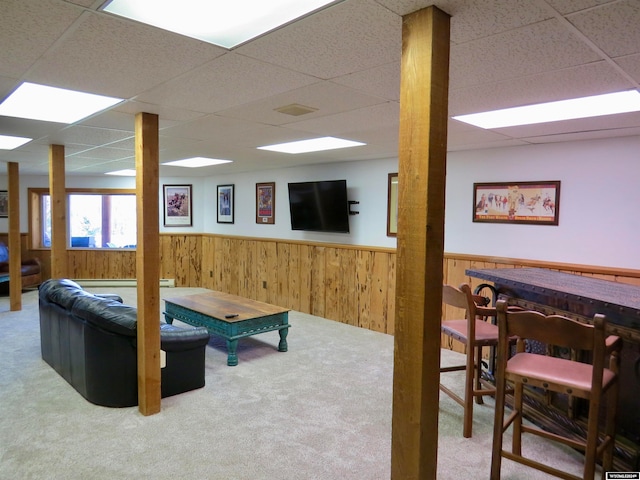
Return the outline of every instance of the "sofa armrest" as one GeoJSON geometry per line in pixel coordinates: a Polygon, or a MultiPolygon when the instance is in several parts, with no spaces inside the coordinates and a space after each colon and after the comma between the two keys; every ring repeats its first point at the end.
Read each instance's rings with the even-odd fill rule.
{"type": "Polygon", "coordinates": [[[160,329],[161,349],[165,351],[182,351],[204,346],[208,343],[210,336],[206,327],[181,327],[161,322],[160,329]]]}
{"type": "Polygon", "coordinates": [[[24,265],[36,265],[39,267],[41,266],[41,262],[39,258],[35,257],[34,257],[22,261],[21,264],[24,265]]]}

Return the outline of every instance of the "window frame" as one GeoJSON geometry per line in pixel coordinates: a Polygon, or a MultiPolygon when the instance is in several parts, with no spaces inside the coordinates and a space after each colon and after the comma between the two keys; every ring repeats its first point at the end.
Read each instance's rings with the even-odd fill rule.
{"type": "MultiPolygon", "coordinates": [[[[28,188],[28,204],[29,226],[28,237],[30,250],[50,250],[51,246],[46,246],[42,245],[43,231],[42,197],[50,194],[50,188],[28,188]]],[[[136,189],[88,188],[65,188],[66,199],[67,237],[67,250],[123,250],[131,251],[136,249],[128,248],[77,247],[71,247],[69,244],[69,221],[70,217],[69,206],[69,195],[73,194],[94,195],[136,195],[136,189]]],[[[105,217],[103,217],[103,226],[105,221],[105,217]]]]}

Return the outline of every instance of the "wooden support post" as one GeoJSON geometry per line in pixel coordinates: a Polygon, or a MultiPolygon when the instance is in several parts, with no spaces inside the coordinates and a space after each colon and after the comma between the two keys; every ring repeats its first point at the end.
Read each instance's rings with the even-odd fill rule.
{"type": "Polygon", "coordinates": [[[51,211],[51,278],[67,278],[67,204],[65,180],[65,150],[63,145],[50,145],[49,150],[49,188],[51,211]]]}
{"type": "Polygon", "coordinates": [[[8,247],[10,253],[9,258],[9,267],[10,283],[9,287],[10,299],[10,311],[18,311],[22,309],[22,301],[21,254],[20,227],[19,179],[19,168],[18,163],[12,162],[8,162],[8,190],[9,224],[8,247]]]}
{"type": "Polygon", "coordinates": [[[159,123],[157,114],[138,113],[135,118],[136,197],[137,205],[137,247],[136,262],[137,284],[137,323],[138,391],[139,411],[144,415],[151,415],[159,412],[161,405],[160,327],[159,224],[159,123]]]}
{"type": "Polygon", "coordinates": [[[397,238],[397,268],[392,433],[391,478],[397,480],[423,480],[436,477],[437,465],[441,303],[443,274],[445,178],[448,104],[449,16],[435,7],[429,7],[403,17],[403,47],[401,64],[398,231],[397,238]]]}

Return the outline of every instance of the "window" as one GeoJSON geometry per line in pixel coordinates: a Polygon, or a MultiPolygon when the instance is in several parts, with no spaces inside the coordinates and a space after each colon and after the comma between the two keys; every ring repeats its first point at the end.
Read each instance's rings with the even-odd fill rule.
{"type": "MultiPolygon", "coordinates": [[[[67,189],[68,246],[79,248],[135,248],[137,240],[136,233],[136,197],[133,190],[93,190],[67,189]]],[[[48,189],[29,189],[30,233],[33,248],[51,248],[51,200],[48,189]]]]}

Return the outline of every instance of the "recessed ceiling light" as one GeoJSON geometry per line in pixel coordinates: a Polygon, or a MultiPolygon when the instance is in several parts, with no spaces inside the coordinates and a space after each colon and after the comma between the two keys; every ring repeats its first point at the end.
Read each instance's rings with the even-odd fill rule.
{"type": "Polygon", "coordinates": [[[231,1],[189,0],[162,1],[154,0],[112,0],[101,8],[107,12],[210,43],[229,49],[310,13],[329,4],[336,3],[336,0],[235,0],[231,1]]]}
{"type": "Polygon", "coordinates": [[[366,145],[365,143],[353,141],[332,137],[323,137],[311,139],[257,147],[259,149],[294,154],[305,153],[328,150],[352,147],[366,145]]]}
{"type": "Polygon", "coordinates": [[[37,120],[71,124],[123,101],[123,99],[109,97],[25,82],[20,85],[13,93],[0,104],[0,115],[37,120]]]}
{"type": "Polygon", "coordinates": [[[486,112],[452,117],[454,119],[486,129],[490,129],[533,124],[614,114],[640,111],[640,92],[636,90],[627,91],[539,104],[504,109],[486,112]]]}
{"type": "Polygon", "coordinates": [[[195,157],[163,163],[162,165],[174,166],[194,168],[202,167],[221,164],[227,163],[231,163],[231,160],[217,159],[208,158],[202,157],[195,157]]]}
{"type": "Polygon", "coordinates": [[[119,170],[105,173],[106,175],[123,176],[136,176],[136,171],[133,169],[122,169],[124,170],[119,170]]]}
{"type": "Polygon", "coordinates": [[[0,135],[0,149],[5,150],[12,150],[21,146],[27,143],[32,140],[32,138],[20,137],[12,136],[0,135]]]}

